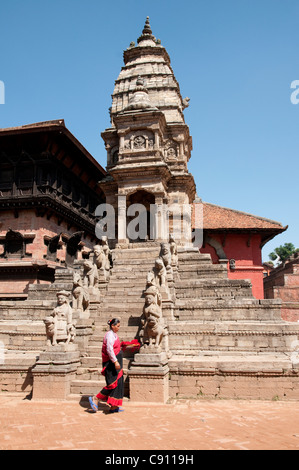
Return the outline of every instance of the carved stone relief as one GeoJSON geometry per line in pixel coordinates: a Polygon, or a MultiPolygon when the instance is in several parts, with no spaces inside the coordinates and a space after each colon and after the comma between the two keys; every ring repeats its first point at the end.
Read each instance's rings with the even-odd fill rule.
{"type": "Polygon", "coordinates": [[[178,156],[177,145],[173,140],[168,140],[165,145],[165,158],[168,160],[175,160],[177,157],[178,156]]]}
{"type": "Polygon", "coordinates": [[[145,131],[132,132],[126,135],[124,141],[124,149],[127,150],[136,151],[149,149],[153,149],[154,147],[154,136],[152,132],[144,130],[145,131]]]}
{"type": "Polygon", "coordinates": [[[133,148],[138,150],[139,149],[145,149],[146,147],[146,141],[144,137],[140,135],[138,136],[136,136],[133,140],[133,148]]]}

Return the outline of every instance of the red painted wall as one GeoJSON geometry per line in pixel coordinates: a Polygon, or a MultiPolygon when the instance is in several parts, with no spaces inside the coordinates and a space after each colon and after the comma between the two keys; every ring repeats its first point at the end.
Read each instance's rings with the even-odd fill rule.
{"type": "MultiPolygon", "coordinates": [[[[264,299],[262,258],[260,244],[261,246],[261,237],[258,233],[253,235],[249,239],[249,234],[233,233],[228,233],[224,239],[224,234],[213,234],[213,239],[220,243],[223,250],[228,260],[235,259],[235,270],[230,269],[228,262],[228,279],[250,279],[252,284],[252,291],[255,298],[260,299],[264,299]]],[[[215,249],[211,245],[207,244],[199,250],[202,253],[210,253],[212,258],[213,263],[218,263],[219,259],[215,249]]]]}

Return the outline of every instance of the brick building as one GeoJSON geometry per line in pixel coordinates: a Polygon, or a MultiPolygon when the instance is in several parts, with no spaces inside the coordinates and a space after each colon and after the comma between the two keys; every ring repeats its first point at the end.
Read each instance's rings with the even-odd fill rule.
{"type": "Polygon", "coordinates": [[[223,260],[227,260],[228,276],[229,279],[251,279],[253,294],[258,300],[264,298],[263,278],[262,249],[265,244],[277,235],[285,231],[288,227],[284,227],[278,222],[232,209],[222,207],[208,203],[203,203],[203,245],[200,251],[211,255],[213,263],[217,264],[223,260]]]}
{"type": "Polygon", "coordinates": [[[287,321],[299,321],[299,258],[296,254],[282,264],[271,270],[268,275],[264,277],[264,283],[265,299],[281,299],[282,303],[282,318],[287,321]]]}
{"type": "Polygon", "coordinates": [[[71,265],[78,258],[83,247],[92,245],[95,239],[95,207],[104,201],[102,192],[97,183],[104,177],[106,172],[66,128],[63,120],[58,120],[0,130],[0,298],[26,298],[29,284],[36,283],[53,283],[55,267],[71,265]]]}

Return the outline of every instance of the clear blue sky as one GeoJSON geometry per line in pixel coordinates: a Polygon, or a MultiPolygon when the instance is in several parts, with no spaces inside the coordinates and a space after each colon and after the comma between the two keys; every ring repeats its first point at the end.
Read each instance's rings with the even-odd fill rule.
{"type": "Polygon", "coordinates": [[[140,36],[146,17],[149,16],[153,33],[167,50],[183,96],[191,97],[190,106],[185,111],[185,118],[193,138],[193,154],[188,166],[196,181],[198,195],[205,201],[276,220],[290,228],[267,244],[263,251],[264,261],[268,260],[268,254],[275,247],[288,241],[299,247],[298,193],[299,105],[291,104],[291,82],[299,79],[299,0],[115,0],[110,2],[99,0],[0,0],[0,79],[5,85],[5,104],[0,104],[0,127],[8,127],[52,119],[65,119],[66,126],[102,165],[106,167],[106,155],[100,132],[110,125],[108,112],[115,81],[123,64],[123,50],[140,36]]]}

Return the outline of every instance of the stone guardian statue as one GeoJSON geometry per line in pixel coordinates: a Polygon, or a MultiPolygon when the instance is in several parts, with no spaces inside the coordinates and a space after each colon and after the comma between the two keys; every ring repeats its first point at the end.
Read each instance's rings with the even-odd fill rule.
{"type": "Polygon", "coordinates": [[[52,312],[51,316],[45,318],[44,322],[46,326],[47,344],[54,346],[59,343],[63,343],[68,344],[74,341],[76,331],[75,327],[75,323],[73,320],[73,311],[69,303],[69,293],[65,291],[61,291],[57,293],[57,305],[52,312]]]}

